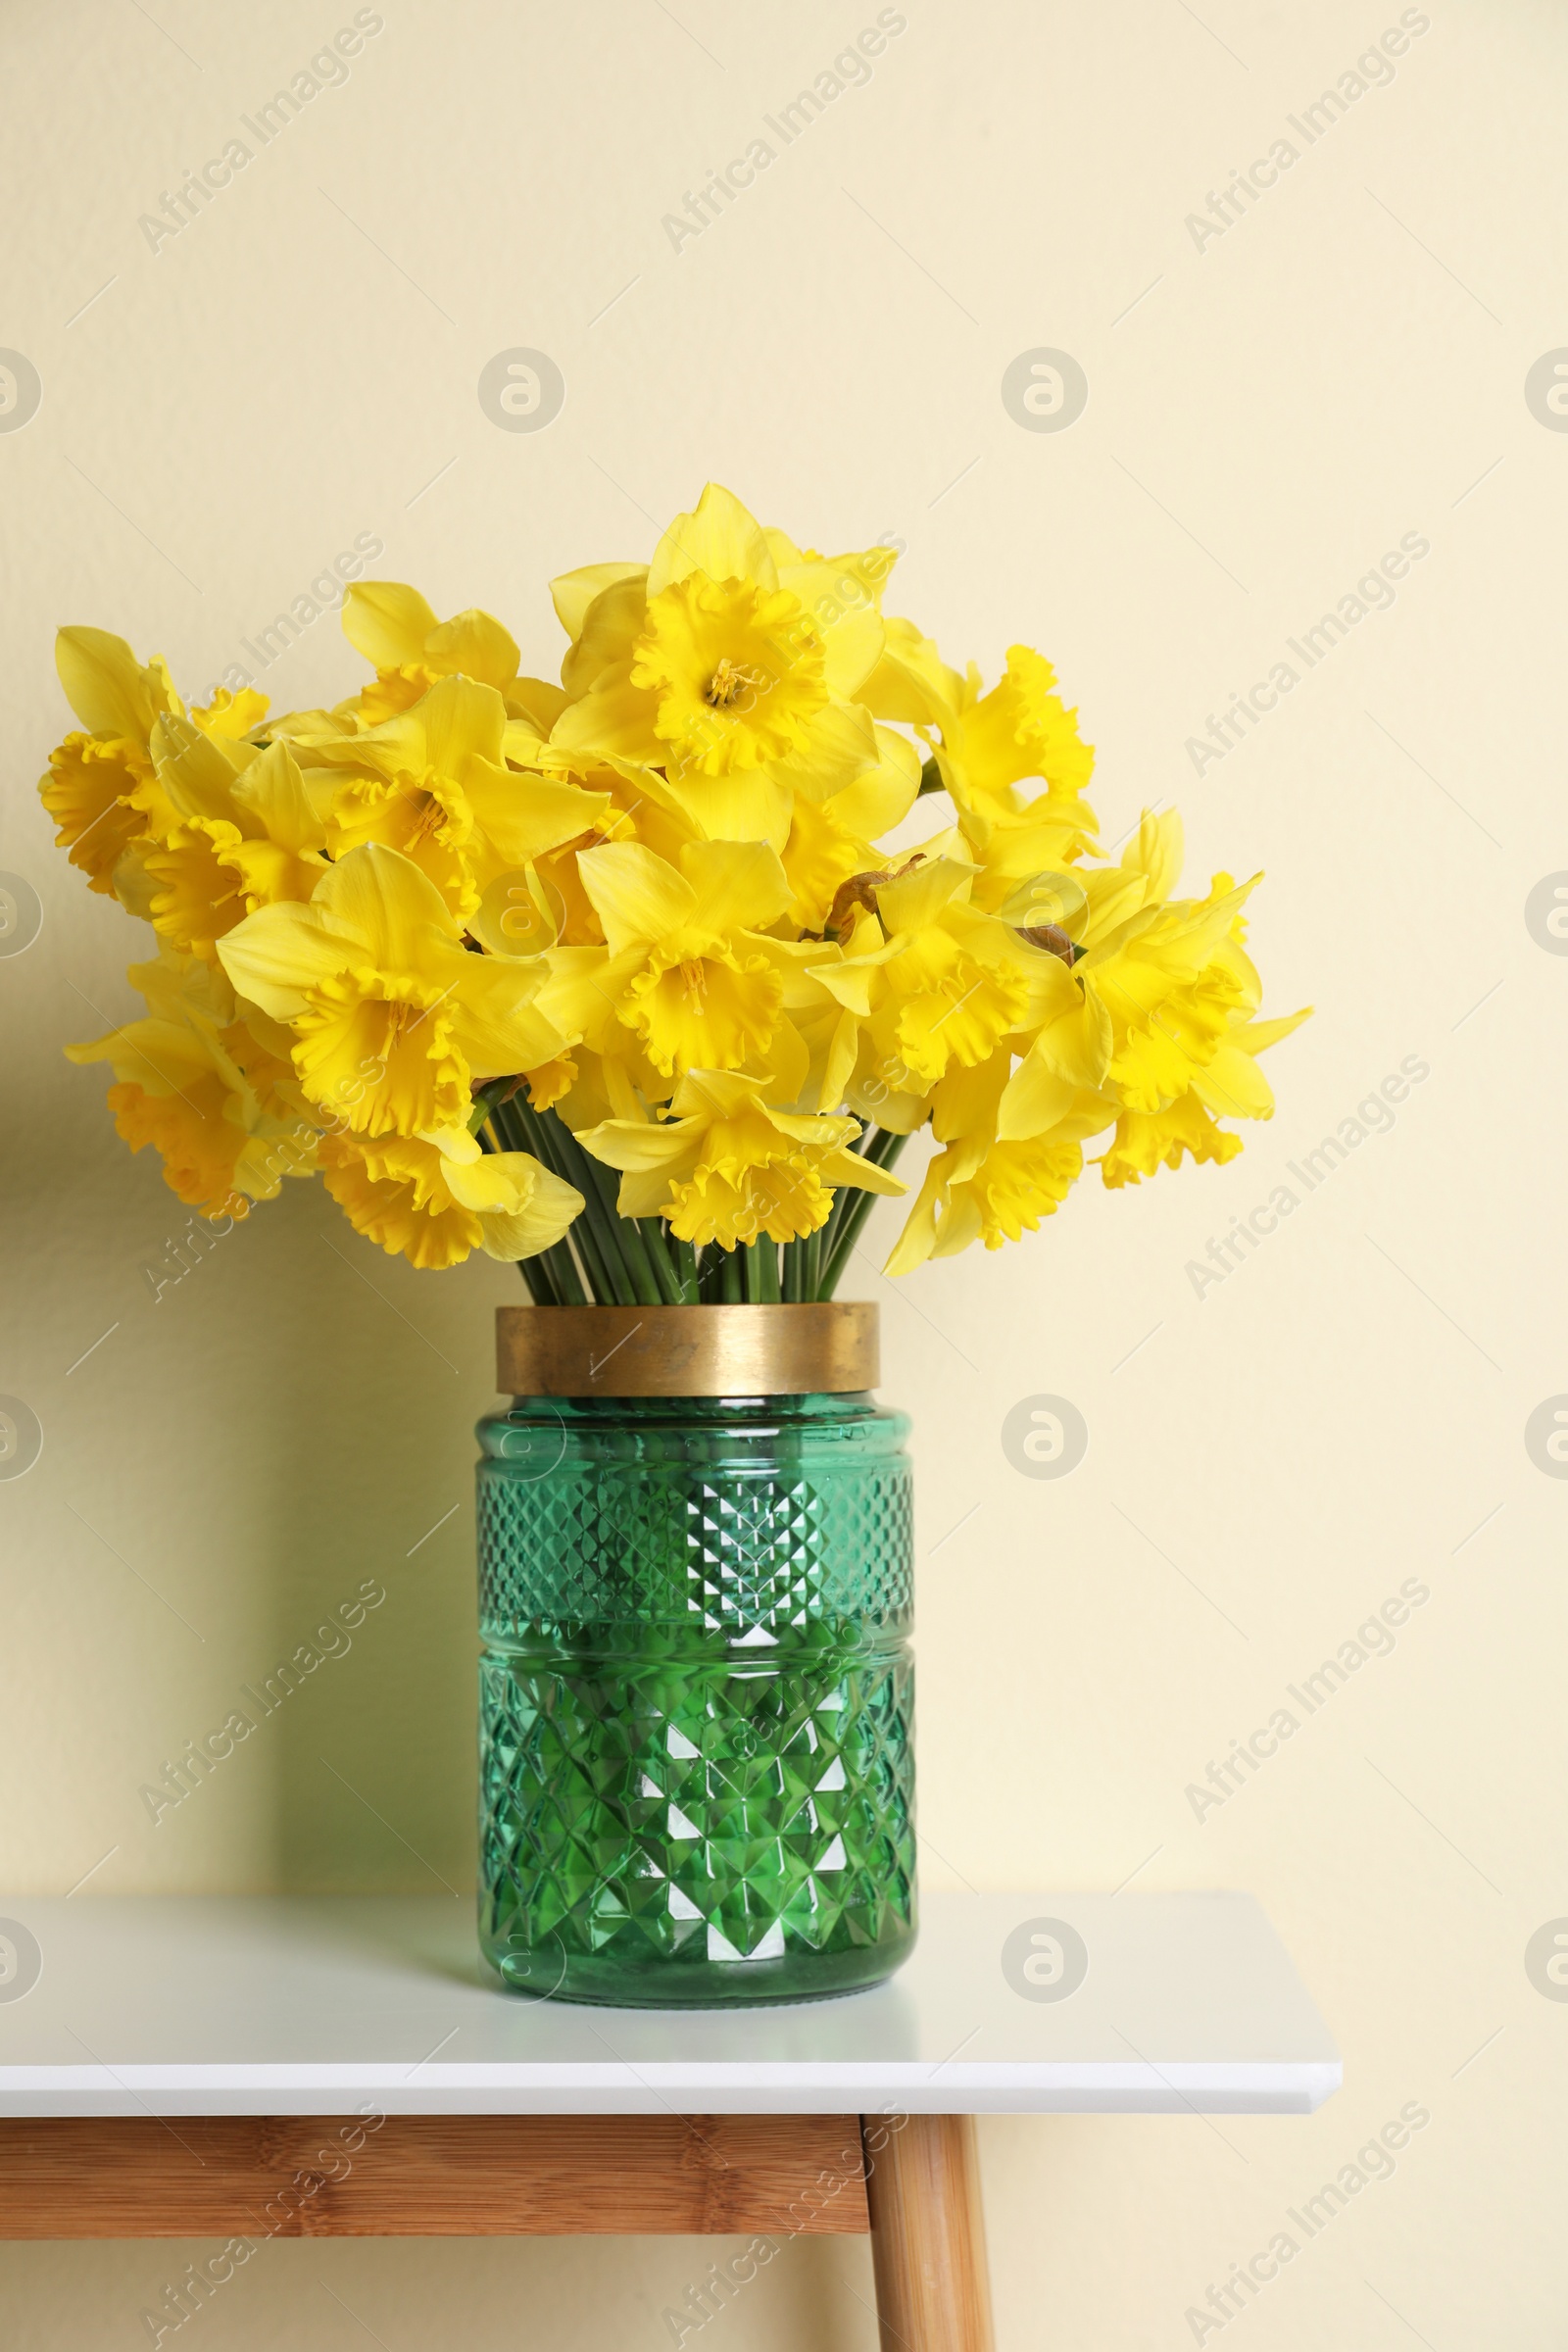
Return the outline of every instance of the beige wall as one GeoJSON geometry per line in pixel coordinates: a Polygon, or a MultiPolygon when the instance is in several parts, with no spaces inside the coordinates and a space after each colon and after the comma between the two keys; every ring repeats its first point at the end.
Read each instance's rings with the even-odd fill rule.
{"type": "MultiPolygon", "coordinates": [[[[1432,2124],[1224,2335],[1266,2352],[1348,2345],[1542,2352],[1562,2340],[1567,2013],[1526,1979],[1527,1937],[1567,1909],[1561,1700],[1565,1489],[1526,1455],[1525,1418],[1568,1383],[1561,1333],[1562,1017],[1568,971],[1526,928],[1526,895],[1567,863],[1559,684],[1567,442],[1526,408],[1526,369],[1563,343],[1563,15],[1537,0],[1432,0],[1429,30],[1311,148],[1286,125],[1401,16],[1396,5],[906,0],[906,30],[714,225],[674,252],[661,219],[877,16],[875,6],[384,4],[384,29],[196,221],[153,253],[137,220],[353,17],[346,0],[110,7],[6,11],[8,271],[0,337],[39,369],[42,409],[1,443],[7,658],[1,863],[37,887],[43,934],[0,970],[6,1059],[3,1390],[27,1399],[46,1431],[39,1466],[1,1492],[0,1885],[95,1889],[466,1886],[471,1874],[471,1420],[488,1402],[489,1309],[517,1293],[500,1266],[420,1277],[353,1238],[321,1192],[295,1186],[154,1303],[147,1280],[185,1214],[59,1049],[125,1014],[133,927],[54,853],[30,782],[66,720],[49,655],[58,620],[121,629],[198,692],[360,532],[444,612],[477,601],[504,614],[540,669],[557,658],[544,581],[572,563],[637,552],[710,475],[823,546],[906,539],[893,604],[991,669],[1017,636],[1051,653],[1101,750],[1097,798],[1113,840],[1149,799],[1185,808],[1195,869],[1269,870],[1252,932],[1274,1009],[1319,1008],[1271,1064],[1282,1107],[1239,1161],[1115,1197],[1090,1191],[1024,1249],[929,1267],[898,1292],[862,1263],[918,1433],[921,1519],[922,1572],[922,1804],[930,1886],[1252,1887],[1266,1903],[1345,2046],[1347,2088],[1313,2121],[1010,2120],[983,2130],[1002,2346],[1191,2343],[1184,2312],[1409,2100],[1432,2124]],[[368,1574],[389,1600],[273,1731],[155,1829],[137,1788],[368,1574]],[[1197,774],[1186,742],[1408,532],[1431,552],[1244,743],[1197,774]],[[1254,1779],[1199,1820],[1186,1790],[1410,1577],[1431,1596],[1254,1779]],[[1186,1267],[1409,1055],[1431,1073],[1242,1266],[1199,1297],[1186,1267]],[[496,430],[474,394],[485,362],[514,345],[545,349],[565,374],[565,411],[537,435],[496,430]],[[1088,1459],[1056,1485],[1018,1477],[998,1439],[1015,1401],[1049,1390],[1088,1417],[1088,1459]],[[1020,430],[998,393],[1009,361],[1059,346],[1088,371],[1088,412],[1064,433],[1020,430]],[[1248,216],[1199,249],[1185,217],[1282,134],[1304,152],[1248,216]]],[[[317,2348],[382,2341],[652,2348],[699,2245],[274,2246],[202,2330],[215,2344],[317,2348]]],[[[180,2248],[0,2249],[8,2345],[129,2345],[180,2248]]],[[[728,2347],[870,2345],[864,2248],[801,2248],[722,2326],[728,2347]]],[[[264,679],[285,706],[333,696],[359,668],[325,617],[264,679]]]]}

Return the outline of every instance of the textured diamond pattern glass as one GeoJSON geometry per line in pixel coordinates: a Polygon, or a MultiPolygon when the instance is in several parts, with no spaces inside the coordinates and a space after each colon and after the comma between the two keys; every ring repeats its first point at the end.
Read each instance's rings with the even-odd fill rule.
{"type": "Polygon", "coordinates": [[[643,2006],[714,2006],[813,1998],[881,1981],[905,1958],[914,1938],[910,1469],[906,1417],[844,1396],[755,1399],[521,1399],[482,1424],[478,1494],[481,1627],[481,1943],[504,1979],[537,1996],[643,2006]]]}

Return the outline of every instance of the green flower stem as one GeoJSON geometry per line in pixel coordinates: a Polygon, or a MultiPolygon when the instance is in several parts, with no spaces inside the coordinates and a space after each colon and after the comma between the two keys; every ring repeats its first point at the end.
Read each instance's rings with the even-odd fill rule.
{"type": "MultiPolygon", "coordinates": [[[[830,1261],[847,1217],[858,1195],[853,1188],[841,1186],[836,1193],[824,1224],[812,1238],[816,1246],[815,1271],[819,1280],[823,1264],[830,1261]]],[[[862,1156],[868,1155],[877,1131],[866,1129],[858,1144],[849,1147],[862,1156]]]]}
{"type": "Polygon", "coordinates": [[[755,1302],[778,1302],[780,1296],[777,1245],[764,1236],[760,1241],[745,1246],[743,1252],[744,1291],[746,1299],[755,1302]]]}
{"type": "Polygon", "coordinates": [[[547,1265],[556,1287],[556,1304],[576,1305],[588,1304],[588,1298],[575,1260],[566,1242],[563,1241],[540,1254],[540,1261],[547,1265]]]}
{"type": "Polygon", "coordinates": [[[742,1302],[742,1271],[737,1251],[726,1251],[721,1253],[720,1296],[722,1302],[742,1302]]]}
{"type": "Polygon", "coordinates": [[[806,1254],[808,1245],[805,1240],[796,1238],[785,1244],[782,1252],[782,1296],[786,1302],[799,1302],[807,1297],[804,1286],[806,1254]]]}
{"type": "Polygon", "coordinates": [[[518,1272],[533,1303],[551,1305],[561,1302],[552,1269],[544,1262],[546,1253],[536,1253],[532,1258],[515,1261],[518,1272]]]}
{"type": "Polygon", "coordinates": [[[701,1277],[698,1253],[691,1243],[670,1235],[669,1247],[676,1265],[680,1286],[680,1296],[682,1303],[697,1303],[701,1296],[701,1277]]]}
{"type": "MultiPolygon", "coordinates": [[[[614,1173],[588,1153],[568,1126],[553,1112],[536,1114],[542,1131],[554,1130],[554,1141],[570,1180],[584,1196],[603,1256],[614,1279],[617,1261],[632,1294],[623,1303],[657,1304],[673,1301],[676,1294],[673,1272],[665,1266],[665,1281],[657,1273],[644,1226],[619,1214],[615,1204],[617,1185],[614,1173]]],[[[657,1236],[658,1220],[649,1220],[657,1236]]]]}
{"type": "Polygon", "coordinates": [[[516,1082],[512,1077],[502,1077],[488,1082],[474,1092],[469,1117],[467,1123],[469,1133],[482,1137],[482,1127],[492,1118],[495,1108],[516,1082]]]}
{"type": "Polygon", "coordinates": [[[653,1274],[663,1303],[678,1304],[685,1301],[679,1275],[666,1243],[662,1221],[657,1218],[636,1220],[637,1229],[642,1236],[653,1274]]]}
{"type": "Polygon", "coordinates": [[[616,1251],[632,1296],[626,1303],[661,1304],[662,1293],[652,1265],[643,1233],[634,1221],[620,1217],[615,1206],[616,1180],[613,1173],[592,1158],[562,1123],[575,1182],[588,1202],[591,1215],[597,1209],[596,1229],[603,1250],[616,1251]]]}
{"type": "MultiPolygon", "coordinates": [[[[607,1202],[596,1182],[588,1159],[566,1128],[550,1113],[534,1113],[537,1129],[557,1157],[559,1172],[582,1194],[585,1203],[585,1218],[602,1262],[612,1296],[608,1302],[630,1304],[639,1302],[640,1293],[624,1244],[625,1228],[607,1202]]],[[[650,1271],[646,1276],[647,1296],[640,1302],[657,1304],[658,1293],[650,1271]]]]}
{"type": "MultiPolygon", "coordinates": [[[[830,1299],[847,1267],[852,1252],[878,1195],[857,1191],[829,1255],[815,1294],[817,1299],[830,1299]]],[[[892,1167],[909,1139],[906,1135],[878,1130],[864,1155],[882,1167],[892,1167]]]]}
{"type": "Polygon", "coordinates": [[[841,1186],[837,1191],[824,1223],[810,1238],[815,1261],[813,1271],[819,1279],[822,1264],[830,1255],[848,1210],[848,1203],[853,1197],[850,1188],[841,1186]]]}

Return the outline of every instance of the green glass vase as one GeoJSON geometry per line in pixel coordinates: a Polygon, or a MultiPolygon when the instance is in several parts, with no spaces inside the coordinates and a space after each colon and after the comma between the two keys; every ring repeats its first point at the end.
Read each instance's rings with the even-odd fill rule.
{"type": "Polygon", "coordinates": [[[910,1465],[903,1445],[910,1424],[864,1394],[750,1397],[522,1397],[479,1425],[478,1517],[481,1618],[481,1947],[504,1980],[537,1997],[635,2006],[701,2007],[808,2000],[870,1984],[890,1975],[914,1942],[910,1465]]]}

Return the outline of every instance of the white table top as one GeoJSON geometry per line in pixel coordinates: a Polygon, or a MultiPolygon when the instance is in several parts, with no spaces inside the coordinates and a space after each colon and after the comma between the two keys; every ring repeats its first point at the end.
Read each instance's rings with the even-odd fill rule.
{"type": "Polygon", "coordinates": [[[711,2012],[609,2009],[532,2000],[503,1988],[477,1956],[470,1906],[443,1896],[0,1898],[0,2116],[339,2114],[367,2104],[390,2113],[922,2112],[1310,2112],[1341,2084],[1341,2065],[1329,2034],[1257,1902],[1246,1893],[1127,1893],[1116,1895],[927,1895],[916,1953],[889,1984],[819,2003],[711,2012]],[[26,1990],[30,1945],[11,1960],[11,1922],[35,1938],[42,1971],[26,1990]],[[1088,1968],[1077,1983],[1073,1941],[1037,1923],[1063,1923],[1080,1937],[1088,1968]]]}

